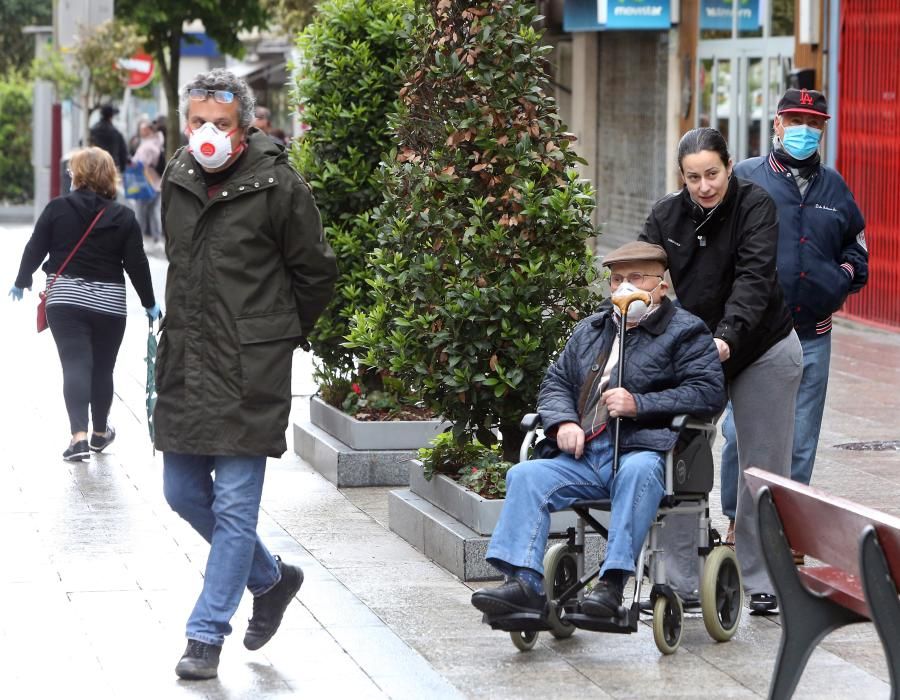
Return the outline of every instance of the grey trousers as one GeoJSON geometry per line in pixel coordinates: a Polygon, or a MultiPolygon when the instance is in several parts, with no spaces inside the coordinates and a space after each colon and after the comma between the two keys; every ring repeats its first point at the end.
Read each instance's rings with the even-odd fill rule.
{"type": "MultiPolygon", "coordinates": [[[[740,470],[737,511],[735,521],[735,546],[746,594],[774,593],[760,547],[753,496],[743,477],[743,470],[751,465],[790,478],[796,396],[802,374],[802,348],[794,330],[772,347],[730,382],[728,389],[733,408],[740,470]]],[[[661,535],[667,578],[671,587],[684,599],[694,600],[699,597],[696,516],[686,515],[666,516],[661,535]]]]}

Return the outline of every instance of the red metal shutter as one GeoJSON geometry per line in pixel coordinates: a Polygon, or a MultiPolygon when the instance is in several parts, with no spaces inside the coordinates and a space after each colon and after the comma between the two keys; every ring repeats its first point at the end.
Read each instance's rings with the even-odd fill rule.
{"type": "Polygon", "coordinates": [[[869,252],[869,282],[861,292],[849,298],[843,309],[844,315],[875,324],[900,328],[900,2],[896,0],[841,0],[841,22],[838,143],[837,167],[849,185],[866,220],[866,236],[869,252]]]}

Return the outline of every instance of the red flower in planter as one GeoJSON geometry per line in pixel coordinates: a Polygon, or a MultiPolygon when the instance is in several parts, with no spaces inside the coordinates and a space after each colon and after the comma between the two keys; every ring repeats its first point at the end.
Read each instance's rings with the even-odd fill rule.
{"type": "Polygon", "coordinates": [[[354,383],[352,384],[351,385],[351,390],[356,394],[361,397],[362,392],[361,388],[358,383],[354,383]]]}

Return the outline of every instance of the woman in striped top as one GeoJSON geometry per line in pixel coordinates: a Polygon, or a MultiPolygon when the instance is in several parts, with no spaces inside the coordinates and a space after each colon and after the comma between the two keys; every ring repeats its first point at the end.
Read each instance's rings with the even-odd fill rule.
{"type": "Polygon", "coordinates": [[[47,318],[61,361],[64,380],[63,392],[71,427],[71,440],[62,457],[69,461],[81,461],[93,451],[100,452],[114,440],[115,432],[107,421],[113,395],[113,371],[126,324],[126,298],[124,272],[128,275],[150,318],[157,318],[160,312],[155,300],[148,262],[143,249],[141,232],[133,212],[115,201],[118,172],[110,155],[99,147],[78,150],[70,158],[72,192],[51,201],[41,214],[23,254],[17,278],[9,296],[21,300],[24,289],[32,286],[32,276],[42,261],[47,278],[47,318]],[[57,272],[101,210],[99,219],[61,274],[57,272]],[[93,432],[88,441],[88,415],[90,411],[93,432]]]}

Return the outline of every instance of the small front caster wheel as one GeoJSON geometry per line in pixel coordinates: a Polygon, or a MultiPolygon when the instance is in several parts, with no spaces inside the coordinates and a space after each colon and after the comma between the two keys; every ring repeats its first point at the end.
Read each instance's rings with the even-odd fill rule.
{"type": "Polygon", "coordinates": [[[683,611],[681,601],[675,594],[672,601],[664,595],[659,595],[655,601],[653,611],[653,632],[654,640],[659,650],[665,655],[673,654],[679,646],[682,638],[683,628],[683,611]]]}
{"type": "Polygon", "coordinates": [[[536,644],[539,632],[535,631],[511,631],[509,634],[514,646],[521,651],[530,651],[536,644]]]}

